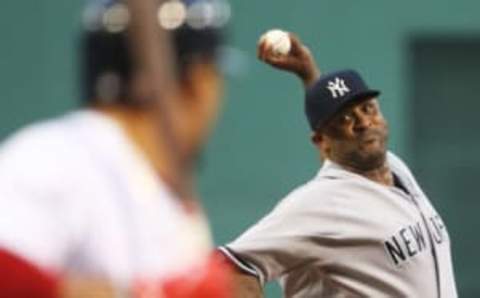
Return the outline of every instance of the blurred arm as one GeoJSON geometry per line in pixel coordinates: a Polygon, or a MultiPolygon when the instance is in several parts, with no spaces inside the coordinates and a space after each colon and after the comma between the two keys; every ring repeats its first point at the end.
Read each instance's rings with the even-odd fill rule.
{"type": "Polygon", "coordinates": [[[53,273],[43,270],[38,266],[12,252],[5,249],[0,249],[0,297],[58,298],[106,298],[127,297],[182,298],[186,297],[193,298],[209,298],[214,297],[219,298],[262,297],[259,283],[254,278],[235,274],[233,280],[228,268],[224,264],[213,258],[206,264],[202,275],[198,276],[198,268],[172,279],[137,287],[120,289],[116,287],[106,279],[85,276],[81,277],[75,276],[59,276],[53,273]],[[231,284],[232,280],[239,283],[238,291],[233,296],[231,284]]]}
{"type": "Polygon", "coordinates": [[[233,275],[234,290],[234,294],[232,298],[246,298],[244,297],[253,298],[263,298],[263,292],[260,284],[257,278],[251,275],[236,271],[233,275]]]}
{"type": "Polygon", "coordinates": [[[114,298],[117,291],[105,280],[97,280],[90,278],[62,278],[51,272],[46,271],[15,253],[5,249],[0,249],[0,297],[18,297],[41,298],[86,298],[90,297],[101,298],[114,298]]]}
{"type": "Polygon", "coordinates": [[[310,87],[319,77],[321,73],[308,47],[302,43],[298,37],[291,33],[290,32],[291,50],[287,55],[276,55],[272,50],[265,42],[261,41],[260,42],[257,47],[257,55],[260,60],[278,69],[293,73],[299,77],[303,83],[305,88],[310,87]]]}
{"type": "Polygon", "coordinates": [[[218,255],[222,257],[223,262],[233,269],[232,272],[233,293],[232,298],[242,298],[246,297],[251,298],[259,298],[263,297],[263,288],[260,281],[260,277],[255,269],[251,266],[240,259],[228,248],[224,246],[218,248],[218,255]]]}

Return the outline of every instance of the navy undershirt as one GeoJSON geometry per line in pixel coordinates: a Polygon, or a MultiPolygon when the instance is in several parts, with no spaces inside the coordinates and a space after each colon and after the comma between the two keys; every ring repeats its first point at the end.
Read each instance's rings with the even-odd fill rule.
{"type": "Polygon", "coordinates": [[[410,193],[406,187],[404,185],[396,174],[392,173],[393,177],[394,186],[397,188],[398,188],[407,194],[411,194],[410,193]]]}

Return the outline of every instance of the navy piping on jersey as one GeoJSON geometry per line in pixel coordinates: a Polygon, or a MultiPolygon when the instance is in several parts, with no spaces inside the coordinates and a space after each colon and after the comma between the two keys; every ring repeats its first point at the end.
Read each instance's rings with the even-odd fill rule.
{"type": "Polygon", "coordinates": [[[410,192],[397,175],[393,173],[394,186],[400,189],[408,195],[408,196],[416,207],[421,217],[425,227],[427,231],[429,241],[431,249],[431,253],[433,258],[434,263],[436,286],[438,298],[441,298],[440,277],[440,273],[439,269],[438,258],[434,242],[426,219],[419,205],[414,196],[410,192]]]}
{"type": "Polygon", "coordinates": [[[254,276],[261,280],[261,276],[254,267],[250,264],[244,261],[235,254],[232,250],[225,246],[222,246],[217,249],[220,251],[237,266],[242,271],[246,273],[254,276]]]}

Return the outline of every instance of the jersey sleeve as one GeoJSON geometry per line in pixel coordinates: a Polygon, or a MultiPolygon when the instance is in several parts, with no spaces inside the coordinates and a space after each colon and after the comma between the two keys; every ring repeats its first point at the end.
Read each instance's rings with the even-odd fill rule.
{"type": "MultiPolygon", "coordinates": [[[[220,249],[240,270],[257,276],[262,284],[278,278],[298,266],[307,265],[315,259],[312,255],[313,250],[322,249],[322,243],[328,243],[328,239],[335,231],[331,231],[332,225],[327,222],[333,220],[332,204],[327,203],[328,199],[322,197],[321,190],[317,192],[316,186],[309,186],[304,189],[296,190],[288,196],[271,212],[234,241],[220,248],[220,249]],[[317,207],[310,205],[316,201],[317,207]]],[[[321,257],[321,252],[315,258],[321,257]]]]}
{"type": "Polygon", "coordinates": [[[9,251],[42,268],[53,271],[61,267],[69,252],[69,243],[72,243],[75,236],[74,222],[78,220],[81,213],[79,206],[73,206],[73,201],[66,198],[66,193],[71,192],[75,193],[75,189],[71,189],[67,173],[70,168],[66,154],[67,148],[55,141],[47,139],[53,135],[49,134],[27,132],[15,137],[2,147],[0,151],[0,248],[9,251]]]}

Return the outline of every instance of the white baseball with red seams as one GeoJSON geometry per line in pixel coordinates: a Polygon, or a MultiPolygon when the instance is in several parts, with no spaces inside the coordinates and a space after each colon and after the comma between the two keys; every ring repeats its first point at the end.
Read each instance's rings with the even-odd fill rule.
{"type": "Polygon", "coordinates": [[[288,32],[278,29],[272,29],[263,34],[260,38],[260,43],[266,43],[268,47],[272,49],[273,53],[277,55],[286,55],[290,52],[291,48],[291,41],[288,32]]]}

